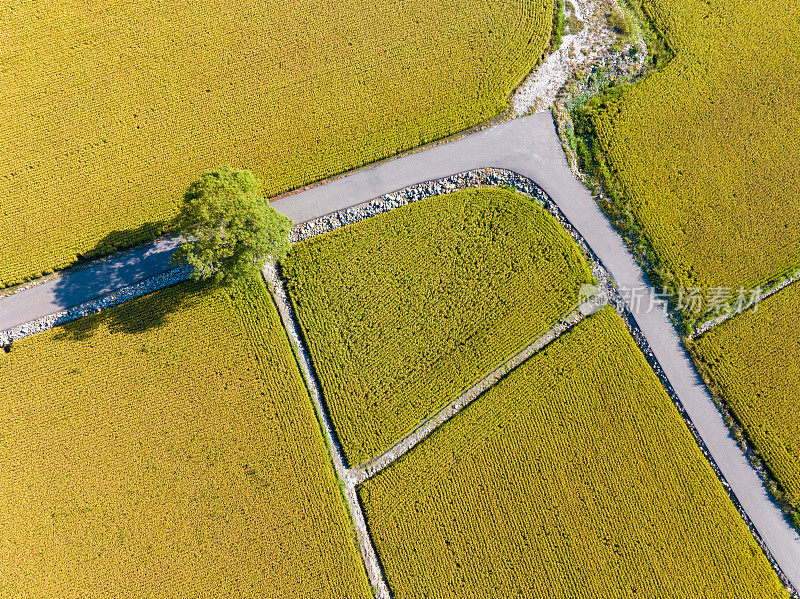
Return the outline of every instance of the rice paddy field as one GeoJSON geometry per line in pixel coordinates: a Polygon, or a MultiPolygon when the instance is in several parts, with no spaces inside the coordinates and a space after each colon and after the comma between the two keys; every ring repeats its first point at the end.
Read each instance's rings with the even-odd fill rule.
{"type": "Polygon", "coordinates": [[[798,330],[798,315],[800,311],[800,284],[794,283],[762,302],[755,313],[747,312],[711,329],[693,343],[693,353],[711,383],[712,389],[724,400],[745,430],[748,437],[785,491],[788,499],[795,509],[800,511],[800,368],[796,360],[800,353],[800,334],[798,330]]]}
{"type": "Polygon", "coordinates": [[[191,284],[165,290],[81,321],[15,343],[14,352],[0,355],[0,386],[3,390],[0,414],[0,597],[32,597],[148,597],[368,598],[373,597],[356,548],[351,526],[315,415],[271,299],[260,282],[229,292],[191,284]]]}
{"type": "Polygon", "coordinates": [[[0,181],[0,288],[69,264],[79,255],[89,255],[145,240],[168,228],[184,190],[203,170],[223,164],[250,169],[264,180],[266,194],[274,195],[448,135],[489,119],[506,109],[508,95],[547,50],[553,20],[554,0],[443,1],[439,0],[318,0],[290,3],[280,0],[165,4],[156,0],[87,2],[9,0],[0,27],[0,143],[3,147],[0,181]]]}
{"type": "Polygon", "coordinates": [[[628,89],[619,99],[611,100],[594,121],[610,169],[622,187],[636,224],[652,247],[657,262],[664,268],[667,281],[675,287],[754,287],[767,285],[800,266],[800,213],[797,209],[800,184],[800,123],[800,65],[796,59],[797,41],[800,37],[800,5],[790,2],[743,0],[641,0],[677,55],[665,68],[628,89]]]}
{"type": "Polygon", "coordinates": [[[392,593],[395,598],[516,597],[620,598],[627,597],[784,598],[788,596],[668,397],[617,315],[608,309],[587,319],[545,348],[411,451],[358,488],[392,593]]]}
{"type": "Polygon", "coordinates": [[[580,284],[593,280],[589,269],[574,241],[546,210],[528,198],[506,189],[477,189],[432,197],[294,245],[283,265],[288,288],[340,440],[350,463],[356,465],[386,450],[436,410],[550,328],[577,305],[580,284]]]}

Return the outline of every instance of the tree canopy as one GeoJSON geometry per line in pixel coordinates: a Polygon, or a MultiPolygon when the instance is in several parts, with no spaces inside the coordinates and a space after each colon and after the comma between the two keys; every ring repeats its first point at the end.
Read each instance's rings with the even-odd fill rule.
{"type": "Polygon", "coordinates": [[[251,274],[261,268],[269,258],[281,259],[289,248],[288,236],[293,224],[290,219],[276,211],[262,195],[261,184],[251,171],[222,166],[216,169],[205,171],[199,180],[191,185],[184,196],[182,207],[177,219],[178,227],[186,236],[186,242],[175,254],[174,260],[187,262],[193,266],[193,276],[198,279],[214,278],[219,281],[228,282],[251,274]]]}

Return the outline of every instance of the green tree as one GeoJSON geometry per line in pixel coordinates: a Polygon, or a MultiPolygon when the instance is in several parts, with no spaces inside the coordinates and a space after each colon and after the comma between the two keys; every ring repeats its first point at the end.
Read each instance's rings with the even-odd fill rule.
{"type": "Polygon", "coordinates": [[[191,185],[185,195],[177,223],[179,229],[186,237],[186,241],[173,258],[176,262],[186,261],[193,266],[193,276],[198,279],[213,278],[222,282],[229,282],[252,274],[262,267],[269,258],[278,259],[284,257],[289,246],[288,236],[293,224],[290,219],[276,211],[261,194],[261,184],[250,171],[224,166],[204,172],[200,179],[191,185]]]}

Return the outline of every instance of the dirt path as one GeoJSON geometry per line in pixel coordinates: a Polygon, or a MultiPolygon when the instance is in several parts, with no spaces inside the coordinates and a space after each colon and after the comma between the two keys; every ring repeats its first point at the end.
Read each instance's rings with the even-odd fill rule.
{"type": "Polygon", "coordinates": [[[349,470],[348,475],[350,481],[355,485],[362,483],[401,457],[489,389],[524,362],[581,321],[584,315],[580,310],[576,309],[563,318],[543,335],[514,355],[448,404],[420,424],[411,432],[382,454],[349,470]]]}
{"type": "Polygon", "coordinates": [[[296,321],[292,307],[287,295],[284,283],[278,273],[274,264],[269,264],[261,271],[271,290],[283,324],[288,336],[325,435],[327,445],[337,476],[343,487],[343,492],[353,521],[362,558],[369,580],[376,593],[376,599],[390,599],[390,595],[383,571],[378,559],[368,531],[365,518],[355,488],[355,484],[351,481],[343,453],[325,407],[322,392],[318,382],[309,356],[301,339],[299,326],[296,321]]]}

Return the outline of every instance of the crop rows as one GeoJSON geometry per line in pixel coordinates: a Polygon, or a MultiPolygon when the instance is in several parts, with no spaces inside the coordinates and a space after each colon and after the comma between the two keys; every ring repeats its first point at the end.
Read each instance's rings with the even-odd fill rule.
{"type": "Polygon", "coordinates": [[[798,315],[800,311],[800,284],[794,283],[760,304],[756,313],[748,312],[725,322],[706,333],[693,344],[693,352],[709,379],[715,392],[726,402],[771,471],[785,490],[794,509],[800,511],[800,366],[797,361],[800,351],[800,333],[798,329],[798,315]]]}
{"type": "Polygon", "coordinates": [[[239,289],[214,291],[192,284],[170,289],[16,343],[12,353],[0,356],[0,386],[3,398],[0,422],[0,594],[4,597],[332,597],[372,597],[315,416],[275,310],[262,284],[255,283],[239,289]]]}
{"type": "Polygon", "coordinates": [[[505,109],[507,97],[546,50],[552,22],[553,0],[501,0],[494,2],[419,0],[318,0],[288,3],[283,0],[185,3],[166,7],[155,0],[141,0],[134,5],[118,0],[80,6],[60,0],[46,6],[33,0],[9,0],[0,29],[0,91],[0,138],[3,148],[0,181],[0,287],[73,262],[78,254],[86,255],[141,241],[170,226],[182,193],[203,170],[223,163],[249,169],[265,180],[265,193],[273,195],[437,139],[488,119],[505,109]]]}
{"type": "Polygon", "coordinates": [[[664,68],[609,102],[594,120],[611,171],[623,189],[636,224],[651,245],[663,279],[675,288],[755,287],[767,285],[800,266],[800,212],[796,210],[800,155],[798,119],[800,112],[800,66],[794,58],[800,31],[800,9],[796,3],[723,0],[709,4],[700,0],[644,0],[644,4],[675,47],[677,57],[664,68]]]}
{"type": "Polygon", "coordinates": [[[529,199],[506,190],[480,189],[433,197],[294,245],[282,268],[340,440],[351,464],[358,464],[388,448],[424,419],[521,348],[537,338],[577,304],[580,285],[592,278],[578,247],[548,212],[529,199]]]}
{"type": "Polygon", "coordinates": [[[608,309],[582,322],[531,359],[410,452],[358,488],[375,542],[395,599],[475,597],[588,598],[648,597],[767,598],[788,597],[784,589],[657,379],[617,315],[608,309]]]}

